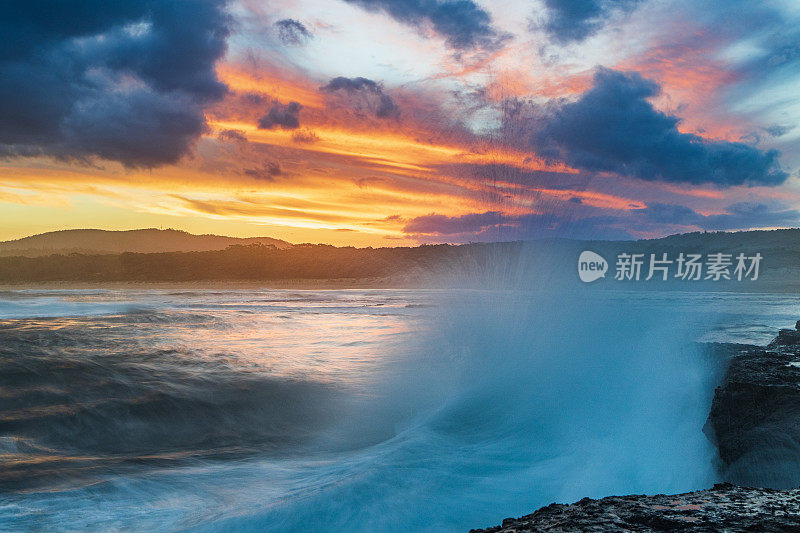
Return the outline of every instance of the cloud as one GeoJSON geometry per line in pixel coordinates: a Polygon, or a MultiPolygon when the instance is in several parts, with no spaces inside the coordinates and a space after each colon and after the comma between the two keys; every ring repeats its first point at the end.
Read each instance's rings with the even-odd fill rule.
{"type": "Polygon", "coordinates": [[[410,219],[403,229],[404,233],[423,242],[468,242],[526,240],[545,238],[608,239],[631,239],[633,235],[618,226],[621,218],[612,216],[594,216],[575,218],[569,213],[554,213],[509,215],[494,211],[487,211],[482,213],[473,213],[451,217],[435,214],[426,215],[410,219]]]}
{"type": "Polygon", "coordinates": [[[482,213],[467,214],[455,217],[449,217],[444,215],[432,214],[417,217],[409,221],[402,230],[406,233],[411,234],[423,234],[450,235],[464,233],[477,233],[502,224],[506,224],[510,221],[508,217],[498,212],[489,211],[482,213]]]}
{"type": "Polygon", "coordinates": [[[772,125],[765,128],[764,129],[768,134],[774,137],[780,137],[785,135],[794,129],[795,126],[776,125],[772,125]]]}
{"type": "Polygon", "coordinates": [[[314,35],[299,21],[292,19],[284,19],[277,21],[274,25],[277,30],[278,38],[283,44],[291,46],[300,46],[306,44],[314,35]]]}
{"type": "Polygon", "coordinates": [[[632,9],[639,0],[543,0],[548,11],[543,27],[558,43],[565,44],[576,41],[580,41],[596,33],[615,11],[632,9]]]}
{"type": "Polygon", "coordinates": [[[282,207],[274,205],[264,205],[261,201],[223,200],[201,200],[174,194],[168,195],[180,202],[186,207],[198,213],[236,218],[255,219],[266,217],[275,217],[301,219],[330,223],[345,224],[352,222],[352,218],[345,214],[316,212],[312,209],[308,210],[301,207],[282,207]]]}
{"type": "Polygon", "coordinates": [[[478,180],[485,182],[495,182],[499,181],[519,184],[529,186],[545,186],[564,189],[568,188],[583,187],[591,180],[593,176],[542,170],[531,170],[500,163],[448,163],[433,166],[440,172],[462,178],[478,180]]]}
{"type": "Polygon", "coordinates": [[[316,143],[319,139],[318,135],[313,131],[307,128],[296,131],[292,134],[292,140],[295,142],[305,144],[311,144],[316,143]]]}
{"type": "Polygon", "coordinates": [[[558,106],[539,124],[534,124],[534,143],[542,155],[561,159],[576,167],[592,171],[607,171],[653,181],[679,182],[695,184],[712,183],[722,187],[741,185],[780,185],[789,175],[778,166],[778,151],[762,151],[740,142],[711,141],[694,134],[682,133],[677,129],[680,119],[656,110],[647,99],[660,94],[660,86],[634,72],[625,73],[601,68],[595,74],[594,87],[586,91],[578,100],[558,106]]]}
{"type": "Polygon", "coordinates": [[[228,130],[223,130],[218,133],[218,139],[223,140],[239,142],[248,142],[244,131],[240,130],[232,129],[226,129],[228,130]]]}
{"type": "Polygon", "coordinates": [[[258,121],[258,129],[296,129],[300,127],[299,116],[299,111],[303,108],[299,103],[292,101],[287,104],[275,103],[266,115],[262,116],[258,121]]]}
{"type": "Polygon", "coordinates": [[[162,0],[144,0],[136,2],[111,2],[88,0],[83,2],[58,2],[43,9],[36,3],[16,3],[13,9],[3,8],[0,27],[4,42],[0,56],[0,157],[42,155],[68,159],[88,159],[94,157],[117,161],[129,167],[150,167],[175,162],[192,148],[205,128],[204,107],[222,99],[228,89],[217,78],[214,66],[225,52],[229,26],[224,0],[199,0],[191,3],[162,0]]]}
{"type": "Polygon", "coordinates": [[[244,174],[260,180],[273,181],[277,177],[285,174],[283,170],[278,162],[265,162],[259,167],[244,169],[244,174]]]}
{"type": "Polygon", "coordinates": [[[397,116],[400,110],[390,95],[384,93],[382,85],[372,80],[361,77],[352,78],[340,77],[336,77],[329,81],[329,83],[319,89],[328,93],[342,93],[359,96],[366,97],[367,101],[367,106],[372,109],[378,118],[384,118],[397,116]]]}
{"type": "Polygon", "coordinates": [[[648,222],[663,224],[697,227],[706,230],[735,230],[759,228],[786,227],[794,227],[800,223],[800,211],[777,204],[771,204],[756,202],[740,202],[728,206],[724,214],[703,215],[688,207],[679,205],[655,203],[648,204],[646,208],[634,211],[634,215],[648,222]]]}
{"type": "Polygon", "coordinates": [[[344,0],[372,12],[384,12],[399,22],[417,28],[424,25],[430,25],[436,33],[445,38],[449,47],[459,50],[465,50],[481,48],[494,48],[502,38],[492,27],[490,14],[471,0],[344,0]]]}
{"type": "Polygon", "coordinates": [[[536,214],[511,215],[495,211],[448,216],[433,213],[408,220],[402,230],[405,234],[422,242],[467,242],[528,240],[544,238],[597,239],[606,240],[625,240],[633,238],[636,233],[653,236],[697,229],[711,231],[752,229],[782,227],[794,227],[800,224],[800,211],[776,203],[740,202],[729,205],[722,214],[704,215],[686,206],[673,204],[651,203],[644,208],[610,214],[595,214],[602,211],[587,208],[576,202],[572,209],[536,214]]]}
{"type": "Polygon", "coordinates": [[[349,92],[353,92],[363,90],[367,90],[373,92],[382,92],[379,84],[372,80],[361,77],[353,78],[337,77],[332,79],[329,83],[322,87],[321,90],[330,92],[338,90],[345,90],[349,92]]]}
{"type": "Polygon", "coordinates": [[[636,211],[636,215],[641,217],[648,222],[664,224],[692,226],[696,225],[703,220],[703,215],[686,206],[674,204],[666,204],[653,202],[648,204],[645,208],[636,211]]]}

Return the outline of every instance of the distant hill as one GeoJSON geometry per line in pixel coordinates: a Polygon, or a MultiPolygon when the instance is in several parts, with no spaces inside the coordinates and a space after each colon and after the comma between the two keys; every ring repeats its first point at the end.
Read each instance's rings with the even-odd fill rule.
{"type": "Polygon", "coordinates": [[[112,231],[93,229],[76,229],[50,232],[14,240],[0,242],[0,257],[17,256],[35,257],[44,255],[77,253],[88,254],[117,254],[125,252],[153,253],[162,252],[181,252],[221,250],[233,245],[265,244],[284,249],[293,245],[283,240],[265,237],[239,238],[207,234],[203,235],[196,235],[177,230],[144,229],[123,231],[112,231]]]}
{"type": "MultiPolygon", "coordinates": [[[[666,289],[712,291],[725,290],[800,293],[800,229],[727,233],[692,233],[650,240],[626,241],[582,241],[569,239],[407,247],[361,248],[305,244],[274,246],[255,245],[259,239],[238,239],[151,230],[135,232],[96,232],[116,241],[105,245],[105,254],[94,253],[46,255],[45,245],[41,244],[36,257],[0,257],[0,283],[56,282],[171,282],[229,280],[280,280],[381,279],[389,285],[401,280],[403,286],[427,286],[439,288],[451,286],[498,287],[528,290],[544,287],[573,290],[666,289]],[[643,276],[634,280],[614,280],[618,259],[622,253],[658,258],[668,255],[667,263],[674,262],[680,253],[707,256],[714,253],[735,254],[744,253],[746,257],[761,256],[758,280],[743,281],[730,277],[715,281],[706,277],[690,280],[678,279],[673,269],[664,280],[659,275],[647,282],[647,265],[642,268],[643,276]],[[577,277],[578,257],[586,249],[599,254],[610,266],[605,280],[585,286],[577,277]],[[158,240],[158,251],[165,251],[171,245],[175,251],[164,253],[107,253],[110,247],[134,251],[134,245],[122,243],[122,237],[130,233],[143,237],[140,250],[152,250],[158,240]],[[160,240],[162,236],[174,236],[178,243],[160,240]]],[[[63,246],[64,242],[55,233],[30,239],[48,238],[63,246]]],[[[86,246],[85,239],[76,241],[73,247],[86,246]]]]}

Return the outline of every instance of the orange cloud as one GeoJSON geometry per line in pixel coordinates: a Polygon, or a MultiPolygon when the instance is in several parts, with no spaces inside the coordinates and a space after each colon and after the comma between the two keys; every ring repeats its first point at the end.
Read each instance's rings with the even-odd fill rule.
{"type": "Polygon", "coordinates": [[[321,108],[324,104],[324,97],[317,91],[318,85],[310,80],[288,70],[280,70],[272,68],[256,72],[228,63],[222,63],[217,66],[217,76],[233,90],[238,92],[262,94],[284,102],[295,101],[306,107],[313,108],[321,108]]]}
{"type": "MultiPolygon", "coordinates": [[[[306,148],[309,150],[358,158],[378,166],[385,166],[422,172],[430,172],[429,165],[457,162],[464,163],[499,163],[522,169],[572,173],[577,172],[560,162],[551,162],[532,154],[502,147],[482,148],[471,148],[462,146],[425,142],[400,133],[375,132],[371,134],[343,130],[318,128],[313,130],[318,140],[306,148]]],[[[249,141],[280,146],[298,146],[293,132],[284,130],[261,130],[250,124],[216,121],[211,126],[218,130],[238,130],[244,132],[249,141]]]]}

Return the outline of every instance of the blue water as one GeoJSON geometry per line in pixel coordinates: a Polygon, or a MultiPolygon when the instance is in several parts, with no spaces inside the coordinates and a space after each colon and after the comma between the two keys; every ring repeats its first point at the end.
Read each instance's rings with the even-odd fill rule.
{"type": "Polygon", "coordinates": [[[0,294],[0,530],[395,531],[459,531],[498,524],[504,517],[524,515],[543,505],[611,494],[676,492],[706,487],[715,481],[713,450],[702,431],[721,368],[694,340],[763,343],[800,317],[800,297],[761,294],[580,291],[570,293],[394,290],[301,291],[279,290],[127,290],[7,291],[0,294]]]}

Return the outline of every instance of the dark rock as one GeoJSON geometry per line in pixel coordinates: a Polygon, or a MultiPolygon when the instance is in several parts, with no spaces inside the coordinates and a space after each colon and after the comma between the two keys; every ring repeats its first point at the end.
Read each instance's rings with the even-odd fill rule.
{"type": "Polygon", "coordinates": [[[745,347],[731,358],[727,372],[721,386],[716,389],[705,432],[718,448],[720,461],[719,470],[723,479],[740,485],[785,488],[800,486],[800,331],[784,329],[766,348],[745,347]]]}
{"type": "Polygon", "coordinates": [[[778,334],[778,335],[767,347],[788,346],[800,346],[800,330],[785,329],[781,329],[778,334]]]}
{"type": "Polygon", "coordinates": [[[502,520],[504,525],[483,530],[471,530],[476,533],[568,532],[596,532],[611,531],[628,532],[659,531],[704,532],[724,531],[733,533],[750,531],[773,532],[800,531],[800,489],[782,491],[767,489],[747,488],[726,484],[719,484],[710,489],[683,494],[646,496],[641,495],[615,496],[594,500],[586,498],[572,505],[552,504],[522,518],[502,520]]]}

